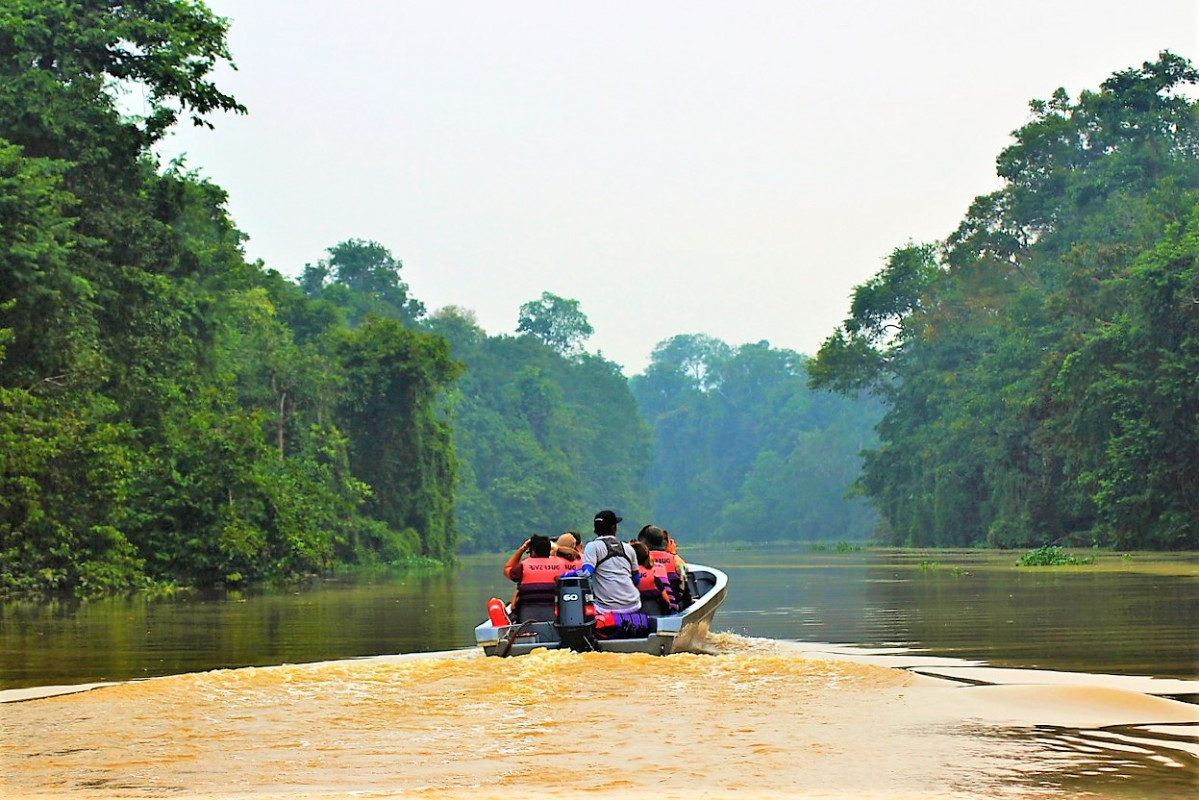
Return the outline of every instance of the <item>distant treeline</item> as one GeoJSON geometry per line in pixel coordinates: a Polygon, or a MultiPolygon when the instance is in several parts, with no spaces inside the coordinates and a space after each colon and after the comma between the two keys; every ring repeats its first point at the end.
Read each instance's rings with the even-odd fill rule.
{"type": "Polygon", "coordinates": [[[761,342],[735,348],[705,335],[679,335],[658,344],[645,374],[634,377],[630,385],[643,413],[653,426],[654,456],[646,477],[651,487],[655,520],[684,541],[767,541],[860,539],[872,536],[877,524],[877,515],[862,498],[845,498],[861,466],[860,451],[877,440],[872,430],[883,410],[873,398],[851,400],[809,388],[805,356],[761,342]]]}
{"type": "Polygon", "coordinates": [[[900,542],[1039,544],[1077,532],[1130,547],[1195,544],[1196,342],[1194,106],[1170,90],[1194,77],[1188,64],[1167,57],[1071,104],[1063,95],[1044,105],[1000,162],[1010,187],[980,202],[944,247],[903,247],[880,276],[856,292],[852,317],[813,361],[763,342],[735,348],[698,333],[661,342],[646,372],[628,381],[617,365],[583,348],[593,329],[576,301],[546,293],[520,307],[514,334],[490,336],[464,308],[428,312],[400,277],[402,264],[378,242],[347,238],[293,279],[244,258],[244,237],[227,213],[225,192],[180,163],[160,165],[151,149],[179,119],[205,125],[212,113],[245,111],[208,79],[226,53],[227,23],[200,4],[14,0],[0,15],[0,593],[58,591],[95,594],[161,584],[235,584],[319,573],[341,565],[451,560],[456,551],[508,549],[532,533],[587,527],[594,509],[617,507],[629,523],[655,521],[688,541],[862,538],[879,528],[900,542]],[[145,117],[123,115],[116,95],[134,86],[146,100],[145,117]]]}
{"type": "Polygon", "coordinates": [[[1157,61],[1113,74],[1100,88],[1071,99],[1064,90],[1031,105],[1032,117],[996,161],[1003,188],[975,200],[958,229],[942,243],[901,246],[873,279],[855,289],[849,317],[822,346],[812,366],[814,386],[875,395],[887,404],[878,446],[869,450],[858,486],[871,497],[889,528],[885,537],[899,544],[1024,546],[1057,543],[1110,545],[1120,548],[1199,548],[1199,111],[1192,97],[1199,73],[1181,57],[1163,52],[1157,61]]]}
{"type": "Polygon", "coordinates": [[[425,325],[451,342],[453,355],[467,366],[464,375],[455,383],[446,400],[460,466],[456,517],[463,552],[512,549],[533,533],[556,535],[569,528],[590,532],[594,512],[603,507],[621,508],[626,519],[645,518],[650,509],[644,475],[651,451],[651,432],[640,416],[619,366],[581,348],[592,329],[577,302],[547,293],[521,307],[517,336],[488,336],[477,325],[471,312],[452,307],[440,310],[425,325]]]}
{"type": "Polygon", "coordinates": [[[511,549],[533,532],[557,534],[568,527],[590,533],[593,512],[606,505],[619,509],[632,536],[643,523],[656,522],[686,541],[760,541],[866,538],[875,530],[876,516],[863,500],[844,497],[860,468],[859,451],[876,440],[872,431],[883,410],[873,399],[848,399],[808,388],[803,356],[761,343],[736,348],[704,335],[679,335],[657,345],[647,372],[628,381],[616,365],[581,349],[592,329],[575,301],[547,293],[522,307],[516,336],[486,336],[468,311],[444,308],[422,325],[448,338],[467,369],[446,398],[461,471],[457,495],[457,518],[463,550],[511,549]]]}

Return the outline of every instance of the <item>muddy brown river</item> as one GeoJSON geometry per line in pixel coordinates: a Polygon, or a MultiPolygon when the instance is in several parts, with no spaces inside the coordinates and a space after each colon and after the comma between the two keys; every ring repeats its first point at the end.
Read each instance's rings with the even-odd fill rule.
{"type": "Polygon", "coordinates": [[[415,578],[427,612],[419,626],[447,631],[460,621],[467,629],[439,652],[348,653],[372,626],[382,639],[393,635],[390,619],[412,613],[404,583],[380,579],[359,587],[327,585],[280,600],[278,595],[57,608],[6,607],[0,657],[0,798],[510,798],[548,792],[594,797],[1113,798],[1195,798],[1199,785],[1199,686],[1195,665],[1195,563],[1183,557],[1154,566],[1117,561],[1072,572],[1019,572],[985,555],[897,554],[798,555],[792,562],[766,553],[726,553],[731,589],[706,653],[653,657],[541,651],[518,659],[487,659],[464,647],[486,596],[505,588],[484,559],[455,578],[415,578]],[[122,653],[103,655],[103,619],[122,653]],[[327,635],[313,620],[341,620],[327,635]],[[130,682],[157,663],[159,676],[130,682]],[[389,602],[392,614],[380,613],[371,598],[389,602]],[[33,652],[39,638],[57,658],[33,652]],[[91,680],[113,683],[79,692],[91,680]]]}

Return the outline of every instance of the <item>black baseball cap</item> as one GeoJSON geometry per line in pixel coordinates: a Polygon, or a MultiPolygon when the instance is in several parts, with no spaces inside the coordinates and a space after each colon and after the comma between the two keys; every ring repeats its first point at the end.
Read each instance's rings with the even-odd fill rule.
{"type": "Polygon", "coordinates": [[[614,524],[621,522],[622,518],[612,510],[606,509],[599,512],[595,515],[594,522],[597,529],[605,529],[614,524]]]}

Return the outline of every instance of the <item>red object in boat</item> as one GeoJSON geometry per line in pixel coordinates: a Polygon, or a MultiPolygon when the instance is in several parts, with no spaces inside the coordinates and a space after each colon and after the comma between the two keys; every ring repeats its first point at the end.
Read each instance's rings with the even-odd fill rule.
{"type": "Polygon", "coordinates": [[[506,626],[512,624],[506,611],[504,602],[497,598],[491,598],[488,604],[488,612],[490,621],[492,626],[497,627],[506,626]]]}

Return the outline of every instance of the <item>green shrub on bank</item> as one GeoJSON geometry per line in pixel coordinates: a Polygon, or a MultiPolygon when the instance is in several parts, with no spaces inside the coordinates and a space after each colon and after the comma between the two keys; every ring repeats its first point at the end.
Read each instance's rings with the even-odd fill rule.
{"type": "Polygon", "coordinates": [[[1071,555],[1058,546],[1042,546],[1029,551],[1022,555],[1017,563],[1018,566],[1067,566],[1092,564],[1095,560],[1093,556],[1085,558],[1071,555]]]}

